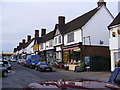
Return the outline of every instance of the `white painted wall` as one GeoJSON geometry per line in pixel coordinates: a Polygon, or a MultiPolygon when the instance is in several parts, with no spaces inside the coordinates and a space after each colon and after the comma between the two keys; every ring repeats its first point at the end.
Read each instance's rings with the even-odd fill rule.
{"type": "MultiPolygon", "coordinates": [[[[89,36],[90,36],[91,41],[91,45],[106,46],[110,45],[109,44],[109,31],[107,27],[111,22],[112,20],[113,22],[113,17],[109,14],[105,7],[106,6],[102,6],[100,10],[89,20],[89,22],[85,24],[86,25],[82,28],[83,30],[83,35],[84,37],[89,36]],[[101,39],[104,43],[101,45],[99,43],[101,39]]],[[[84,45],[85,44],[86,45],[90,45],[88,37],[87,39],[86,37],[84,45]]]]}
{"type": "Polygon", "coordinates": [[[39,50],[42,51],[46,50],[46,42],[44,42],[43,45],[43,49],[41,48],[41,44],[39,44],[39,50]]]}
{"type": "Polygon", "coordinates": [[[27,52],[25,53],[34,53],[32,46],[34,45],[34,44],[33,40],[26,49],[27,52]]]}
{"type": "Polygon", "coordinates": [[[120,25],[119,27],[115,27],[110,29],[110,36],[109,34],[110,38],[109,40],[110,46],[110,50],[119,49],[120,47],[120,35],[118,35],[117,30],[119,29],[120,31],[120,25]],[[116,36],[114,37],[112,36],[112,32],[115,32],[116,34],[116,36]]]}
{"type": "Polygon", "coordinates": [[[110,46],[108,47],[110,47],[111,57],[111,71],[114,71],[115,67],[115,54],[113,53],[118,52],[120,52],[120,35],[118,35],[117,30],[120,29],[120,25],[116,27],[112,27],[110,30],[110,34],[109,32],[110,36],[109,34],[110,37],[109,42],[110,46]],[[112,32],[115,32],[116,34],[116,36],[114,37],[112,36],[112,32]]]}
{"type": "Polygon", "coordinates": [[[52,41],[54,45],[54,39],[52,39],[46,42],[46,50],[54,49],[53,44],[51,48],[49,45],[49,41],[50,43],[52,41]],[[48,46],[48,47],[47,48],[47,46],[48,46]]]}
{"type": "Polygon", "coordinates": [[[64,35],[64,44],[65,46],[77,43],[82,42],[82,36],[81,29],[80,29],[73,31],[74,33],[74,42],[72,42],[68,43],[67,40],[67,35],[70,33],[72,32],[70,32],[64,35]]]}
{"type": "Polygon", "coordinates": [[[62,35],[58,35],[58,36],[55,36],[54,39],[54,46],[61,45],[62,43],[62,37],[63,39],[62,35]],[[59,36],[62,36],[61,37],[61,43],[59,43],[59,36]],[[55,38],[57,38],[57,44],[55,44],[55,38]]]}

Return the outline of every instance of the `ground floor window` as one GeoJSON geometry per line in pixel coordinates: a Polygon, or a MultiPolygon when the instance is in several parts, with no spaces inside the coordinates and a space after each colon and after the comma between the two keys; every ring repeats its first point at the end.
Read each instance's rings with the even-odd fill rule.
{"type": "Polygon", "coordinates": [[[116,67],[120,67],[120,52],[114,52],[114,56],[115,64],[116,67]]]}
{"type": "Polygon", "coordinates": [[[71,62],[75,61],[76,62],[80,61],[80,49],[71,49],[73,50],[68,50],[63,52],[63,61],[66,62],[71,62]]]}

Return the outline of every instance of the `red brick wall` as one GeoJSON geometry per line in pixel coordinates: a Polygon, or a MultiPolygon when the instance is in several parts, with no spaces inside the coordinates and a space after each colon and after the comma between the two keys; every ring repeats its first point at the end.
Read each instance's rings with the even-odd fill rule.
{"type": "Polygon", "coordinates": [[[84,47],[83,45],[83,50],[84,56],[102,56],[106,58],[110,58],[110,54],[109,47],[107,46],[91,46],[85,45],[84,47]]]}

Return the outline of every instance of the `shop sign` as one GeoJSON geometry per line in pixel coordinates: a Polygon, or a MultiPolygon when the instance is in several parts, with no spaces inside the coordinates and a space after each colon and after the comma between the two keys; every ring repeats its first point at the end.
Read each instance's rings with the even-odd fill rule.
{"type": "Polygon", "coordinates": [[[116,36],[116,32],[112,32],[112,36],[115,37],[116,36]]]}
{"type": "Polygon", "coordinates": [[[38,45],[33,45],[33,49],[36,50],[38,50],[39,45],[38,47],[38,45]]]}
{"type": "Polygon", "coordinates": [[[77,51],[75,52],[80,51],[80,48],[72,50],[75,51],[77,51]]]}
{"type": "Polygon", "coordinates": [[[79,49],[79,47],[72,47],[70,48],[63,49],[65,50],[63,51],[75,49],[79,49]]]}

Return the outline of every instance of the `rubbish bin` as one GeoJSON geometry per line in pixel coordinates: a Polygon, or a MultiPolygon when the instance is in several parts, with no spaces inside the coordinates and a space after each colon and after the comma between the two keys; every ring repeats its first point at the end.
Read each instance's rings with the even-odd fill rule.
{"type": "Polygon", "coordinates": [[[80,71],[80,66],[75,66],[75,68],[74,72],[80,72],[81,70],[80,71]]]}
{"type": "Polygon", "coordinates": [[[75,71],[73,72],[80,72],[84,71],[84,62],[80,62],[80,66],[75,66],[75,71]]]}

